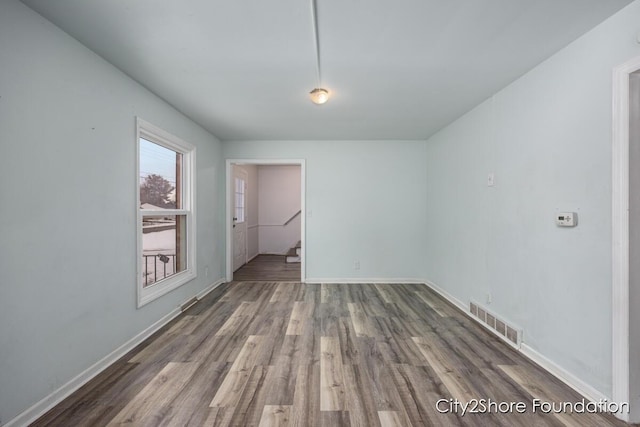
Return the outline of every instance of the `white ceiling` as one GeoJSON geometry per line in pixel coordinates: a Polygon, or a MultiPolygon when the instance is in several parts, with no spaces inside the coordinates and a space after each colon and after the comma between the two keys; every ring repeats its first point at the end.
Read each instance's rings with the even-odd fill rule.
{"type": "Polygon", "coordinates": [[[425,139],[632,1],[628,0],[317,0],[323,86],[331,90],[332,98],[323,106],[312,105],[307,95],[317,82],[310,0],[22,0],[29,6],[223,140],[324,139],[425,139]]]}

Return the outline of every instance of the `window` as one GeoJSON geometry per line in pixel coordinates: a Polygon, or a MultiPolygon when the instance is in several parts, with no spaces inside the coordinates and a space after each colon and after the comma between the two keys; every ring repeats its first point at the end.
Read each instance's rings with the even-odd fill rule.
{"type": "Polygon", "coordinates": [[[194,181],[192,168],[195,163],[195,147],[142,120],[138,119],[137,123],[138,171],[137,183],[138,205],[138,307],[143,305],[195,278],[195,246],[193,194],[194,181]]]}
{"type": "Polygon", "coordinates": [[[235,178],[235,214],[234,221],[237,223],[241,223],[245,222],[245,181],[240,178],[235,178]]]}

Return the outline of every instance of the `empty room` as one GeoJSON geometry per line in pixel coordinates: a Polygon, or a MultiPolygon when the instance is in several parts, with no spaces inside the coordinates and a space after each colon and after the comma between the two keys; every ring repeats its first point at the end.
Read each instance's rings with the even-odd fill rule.
{"type": "Polygon", "coordinates": [[[640,422],[640,50],[640,0],[276,1],[163,0],[0,0],[0,426],[452,426],[622,426],[640,422]]]}

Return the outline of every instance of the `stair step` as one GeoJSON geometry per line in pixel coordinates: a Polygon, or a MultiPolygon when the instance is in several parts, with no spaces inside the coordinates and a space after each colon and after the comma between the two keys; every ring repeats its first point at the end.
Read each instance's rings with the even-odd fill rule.
{"type": "Polygon", "coordinates": [[[289,256],[297,256],[299,255],[296,250],[295,248],[292,248],[284,255],[289,256]]]}
{"type": "Polygon", "coordinates": [[[285,255],[285,262],[288,263],[300,263],[301,261],[301,241],[298,241],[294,247],[290,248],[286,254],[285,255]]]}

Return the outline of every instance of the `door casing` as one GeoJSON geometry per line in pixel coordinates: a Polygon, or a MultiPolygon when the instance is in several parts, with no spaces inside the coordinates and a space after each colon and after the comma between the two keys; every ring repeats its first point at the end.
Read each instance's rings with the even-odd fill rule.
{"type": "Polygon", "coordinates": [[[306,173],[305,159],[268,159],[259,158],[255,159],[226,159],[226,222],[226,280],[229,282],[233,280],[232,223],[231,207],[233,206],[233,195],[231,189],[231,183],[233,179],[233,165],[296,165],[300,166],[301,180],[301,250],[301,282],[304,283],[306,279],[306,173]]]}
{"type": "MultiPolygon", "coordinates": [[[[629,76],[640,69],[640,56],[613,69],[612,163],[612,401],[617,402],[629,402],[631,397],[630,386],[630,327],[629,316],[630,312],[629,301],[630,293],[629,270],[630,266],[629,249],[630,245],[629,232],[629,161],[630,157],[629,146],[629,126],[630,122],[629,93],[629,76]]],[[[628,413],[620,413],[615,415],[626,421],[630,421],[628,413]]]]}

